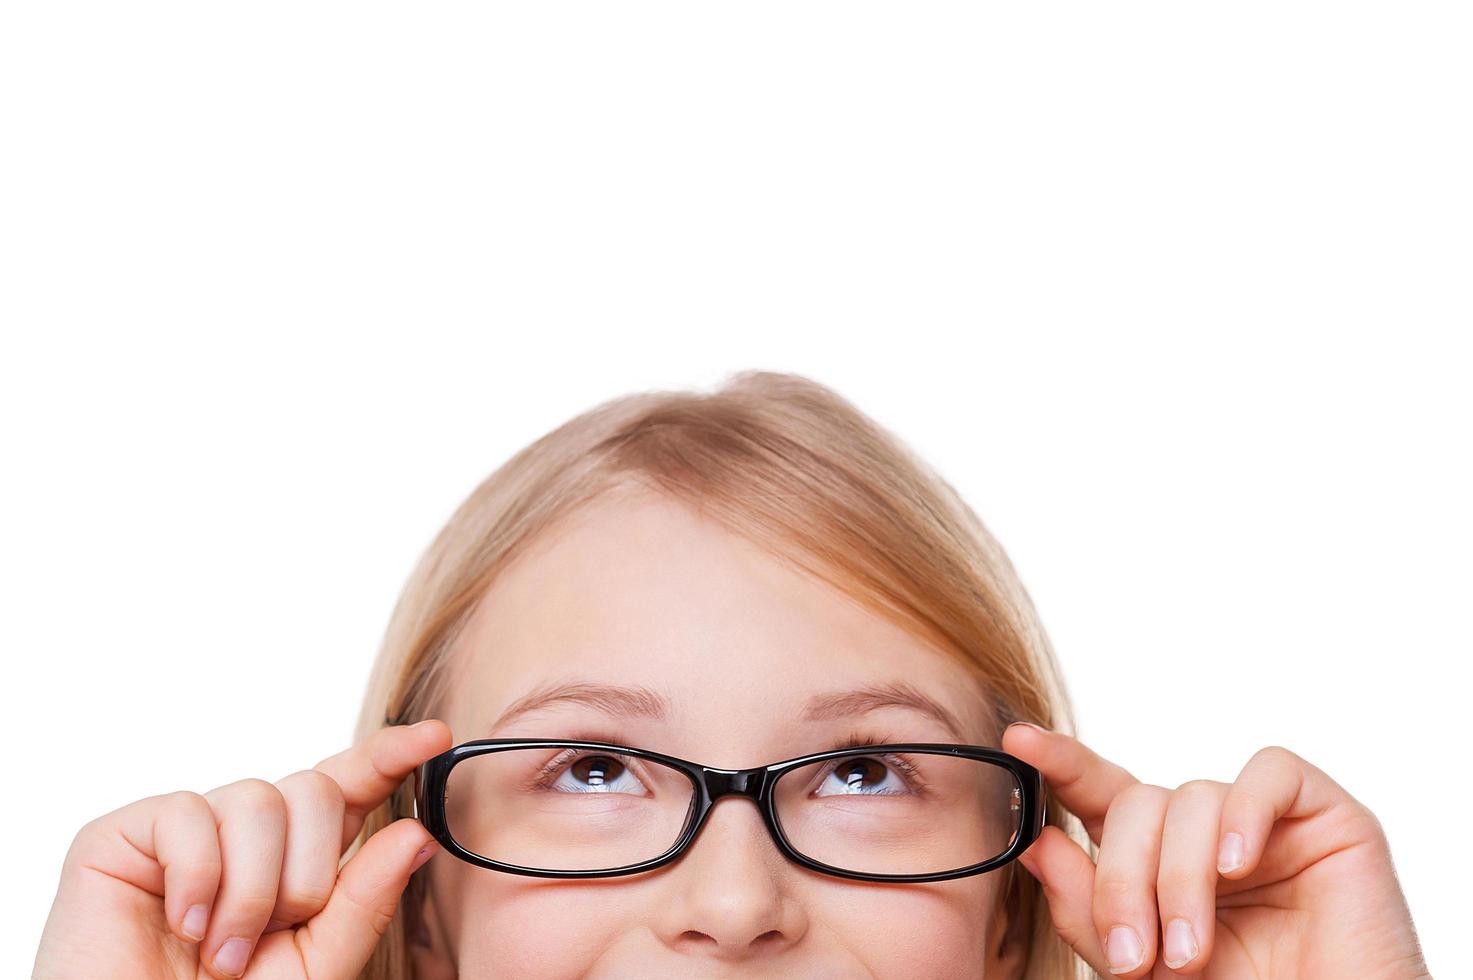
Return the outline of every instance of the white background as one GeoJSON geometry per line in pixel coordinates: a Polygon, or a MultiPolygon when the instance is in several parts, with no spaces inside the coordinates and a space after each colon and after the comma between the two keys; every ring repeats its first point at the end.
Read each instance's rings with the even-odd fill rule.
{"type": "Polygon", "coordinates": [[[1087,742],[1152,783],[1233,778],[1255,749],[1281,743],[1323,768],[1382,817],[1434,974],[1459,968],[1469,873],[1466,661],[1473,650],[1470,443],[1470,20],[1462,4],[690,5],[401,6],[85,4],[10,4],[0,16],[0,402],[5,470],[0,511],[7,865],[0,975],[27,973],[71,835],[89,819],[146,795],[289,774],[345,747],[374,651],[409,567],[459,501],[513,451],[603,398],[652,387],[709,387],[747,366],[800,372],[832,386],[914,446],[968,497],[1011,554],[1059,650],[1087,742]]]}

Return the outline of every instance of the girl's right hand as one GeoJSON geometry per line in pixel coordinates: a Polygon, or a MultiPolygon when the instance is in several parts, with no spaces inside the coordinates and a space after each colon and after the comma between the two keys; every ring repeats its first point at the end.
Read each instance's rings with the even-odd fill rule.
{"type": "Polygon", "coordinates": [[[409,878],[439,847],[418,819],[402,818],[377,831],[339,871],[341,858],[360,831],[367,814],[387,799],[417,765],[451,747],[451,731],[443,721],[381,729],[355,746],[274,783],[247,778],[201,794],[181,791],[141,799],[91,821],[78,832],[67,855],[33,970],[34,980],[112,977],[253,977],[354,980],[392,920],[409,878]]]}

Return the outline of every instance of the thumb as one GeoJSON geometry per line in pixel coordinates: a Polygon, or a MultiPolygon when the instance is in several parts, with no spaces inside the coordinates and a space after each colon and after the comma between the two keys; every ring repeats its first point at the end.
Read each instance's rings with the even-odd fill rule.
{"type": "Polygon", "coordinates": [[[355,980],[396,914],[399,900],[412,873],[439,850],[439,846],[417,819],[408,816],[393,822],[372,835],[342,868],[326,906],[298,930],[296,940],[302,954],[305,975],[323,980],[355,980]]]}
{"type": "Polygon", "coordinates": [[[1086,851],[1057,826],[1048,825],[1033,844],[1019,856],[1019,861],[1041,883],[1056,932],[1099,974],[1110,977],[1108,965],[1092,916],[1095,864],[1086,851]]]}

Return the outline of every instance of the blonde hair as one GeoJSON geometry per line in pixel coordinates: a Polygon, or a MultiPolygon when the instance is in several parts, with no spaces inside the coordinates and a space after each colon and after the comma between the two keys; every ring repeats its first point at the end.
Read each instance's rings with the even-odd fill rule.
{"type": "MultiPolygon", "coordinates": [[[[1022,719],[1073,734],[1073,711],[1049,640],[1013,566],[983,523],[947,482],[895,437],[830,389],[801,375],[754,370],[735,373],[714,391],[647,391],[614,398],[572,419],[519,451],[474,489],[425,551],[399,596],[370,677],[354,740],[367,737],[391,715],[404,723],[438,716],[450,684],[450,653],[469,613],[499,572],[544,529],[604,492],[633,479],[664,491],[807,573],[818,577],[960,660],[990,694],[989,712],[1001,728],[1022,719]]],[[[1076,980],[1084,964],[1053,929],[1039,882],[1014,861],[1008,886],[1024,915],[1031,915],[1027,980],[1076,980]]],[[[423,897],[423,872],[413,875],[397,913],[359,980],[410,980],[409,941],[423,897]]],[[[372,834],[410,811],[408,782],[368,818],[344,861],[372,834]]],[[[1048,821],[1087,845],[1079,821],[1052,801],[1048,821]]]]}

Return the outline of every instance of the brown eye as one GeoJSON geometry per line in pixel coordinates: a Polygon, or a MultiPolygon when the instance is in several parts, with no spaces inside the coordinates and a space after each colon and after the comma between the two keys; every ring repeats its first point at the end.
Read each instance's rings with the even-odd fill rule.
{"type": "Polygon", "coordinates": [[[589,756],[577,761],[571,768],[573,776],[591,786],[600,786],[614,782],[625,769],[622,763],[608,756],[589,756]]]}
{"type": "Polygon", "coordinates": [[[876,764],[871,760],[851,760],[845,763],[836,770],[838,777],[850,790],[862,790],[866,785],[883,779],[884,769],[876,764]]]}
{"type": "Polygon", "coordinates": [[[893,765],[888,765],[878,757],[853,757],[840,760],[824,773],[815,795],[820,796],[845,795],[903,795],[917,792],[916,786],[911,783],[911,777],[916,774],[914,768],[899,757],[886,755],[886,759],[894,759],[893,765]]]}
{"type": "Polygon", "coordinates": [[[569,749],[540,768],[529,787],[553,792],[576,794],[580,793],[599,794],[615,793],[647,796],[650,792],[638,775],[636,769],[614,754],[569,749]]]}

